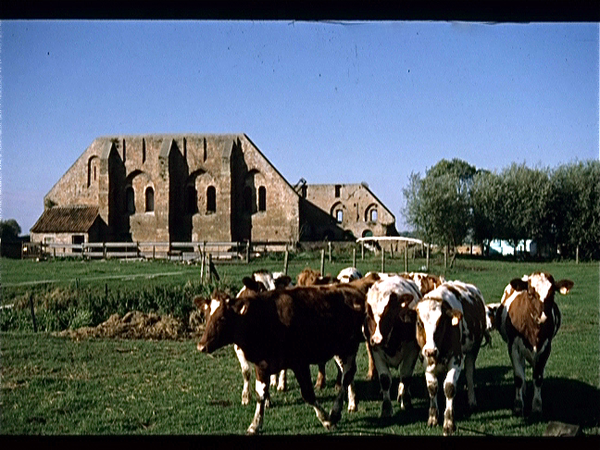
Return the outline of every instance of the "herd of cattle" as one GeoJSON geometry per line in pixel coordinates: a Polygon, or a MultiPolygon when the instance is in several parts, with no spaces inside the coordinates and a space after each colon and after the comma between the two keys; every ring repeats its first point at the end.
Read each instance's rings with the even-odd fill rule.
{"type": "Polygon", "coordinates": [[[232,343],[242,368],[243,379],[242,404],[250,403],[251,362],[255,368],[256,411],[246,434],[258,433],[262,426],[265,407],[269,405],[269,385],[283,391],[286,387],[286,369],[291,369],[296,376],[304,401],[313,407],[320,422],[328,429],[340,420],[346,394],[348,398],[348,412],[357,411],[353,381],[356,371],[356,354],[362,341],[366,343],[369,360],[368,380],[378,376],[382,395],[381,417],[390,417],[393,412],[390,389],[392,383],[391,366],[399,370],[398,400],[401,409],[411,408],[409,382],[419,357],[425,363],[425,379],[430,400],[428,426],[438,426],[438,377],[443,379],[442,387],[446,402],[443,418],[443,435],[451,435],[455,430],[453,403],[461,370],[465,371],[469,408],[476,407],[474,384],[475,361],[482,344],[489,341],[491,331],[496,328],[506,342],[514,371],[515,394],[514,413],[520,416],[524,411],[525,360],[533,367],[534,391],[531,413],[542,413],[541,389],[544,369],[550,353],[552,340],[560,326],[561,314],[554,300],[555,292],[566,294],[574,284],[571,280],[555,281],[551,274],[538,272],[509,282],[499,303],[486,305],[479,289],[474,285],[424,273],[406,273],[394,274],[370,272],[363,277],[355,268],[346,268],[334,279],[307,268],[298,275],[295,286],[289,276],[260,270],[243,279],[244,286],[235,298],[216,290],[208,300],[198,296],[193,301],[205,312],[206,326],[197,349],[208,354],[232,343]],[[328,414],[317,401],[311,379],[310,364],[319,364],[319,372],[315,387],[323,388],[325,380],[325,363],[332,358],[337,362],[339,391],[328,414]]]}

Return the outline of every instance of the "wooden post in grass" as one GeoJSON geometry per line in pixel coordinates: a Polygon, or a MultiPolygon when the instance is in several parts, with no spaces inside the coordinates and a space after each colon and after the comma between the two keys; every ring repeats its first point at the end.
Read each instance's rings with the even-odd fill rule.
{"type": "Polygon", "coordinates": [[[323,248],[321,251],[320,272],[323,277],[324,273],[325,255],[325,251],[323,248]]]}
{"type": "Polygon", "coordinates": [[[284,266],[283,271],[284,275],[288,275],[289,253],[287,246],[286,247],[286,248],[284,256],[284,266]]]}
{"type": "Polygon", "coordinates": [[[355,267],[356,267],[356,248],[354,247],[352,251],[352,266],[355,267]]]}
{"type": "Polygon", "coordinates": [[[29,297],[29,301],[32,318],[34,332],[37,332],[37,324],[34,310],[33,295],[34,294],[30,294],[29,297]]]}
{"type": "Polygon", "coordinates": [[[406,245],[404,251],[404,271],[407,272],[408,272],[408,245],[406,245]]]}
{"type": "MultiPolygon", "coordinates": [[[[328,262],[331,263],[332,261],[332,243],[330,242],[328,242],[328,262]]],[[[323,272],[322,275],[324,275],[323,272]]]]}
{"type": "Polygon", "coordinates": [[[381,272],[385,272],[385,251],[382,246],[381,253],[381,272]]]}

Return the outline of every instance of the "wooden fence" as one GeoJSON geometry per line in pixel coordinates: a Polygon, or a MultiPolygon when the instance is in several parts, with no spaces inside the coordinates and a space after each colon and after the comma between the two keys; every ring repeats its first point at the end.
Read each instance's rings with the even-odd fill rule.
{"type": "Polygon", "coordinates": [[[73,244],[61,243],[37,243],[33,246],[29,243],[23,257],[79,257],[83,259],[109,259],[113,258],[128,259],[165,259],[185,261],[200,261],[208,255],[215,260],[248,262],[252,257],[275,252],[284,252],[290,247],[290,243],[278,241],[269,241],[251,242],[245,241],[243,242],[106,242],[73,244]]]}

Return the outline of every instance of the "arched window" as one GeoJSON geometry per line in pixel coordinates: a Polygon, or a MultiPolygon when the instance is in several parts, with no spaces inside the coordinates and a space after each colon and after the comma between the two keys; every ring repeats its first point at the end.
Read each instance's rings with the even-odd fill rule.
{"type": "Polygon", "coordinates": [[[154,191],[152,187],[148,187],[145,192],[145,198],[146,202],[145,211],[148,212],[153,212],[154,210],[154,191]]]}
{"type": "Polygon", "coordinates": [[[253,212],[252,201],[252,189],[250,186],[246,186],[243,191],[243,208],[244,212],[252,214],[251,213],[253,212]]]}
{"type": "Polygon", "coordinates": [[[194,214],[198,212],[198,200],[197,191],[194,185],[191,184],[186,187],[185,201],[186,209],[186,214],[194,214]]]}
{"type": "Polygon", "coordinates": [[[216,212],[216,190],[214,186],[209,186],[206,193],[207,197],[207,212],[212,213],[216,212]]]}
{"type": "Polygon", "coordinates": [[[343,221],[343,210],[341,209],[337,209],[335,212],[336,222],[338,223],[342,223],[343,221]]]}
{"type": "Polygon", "coordinates": [[[261,211],[266,211],[266,189],[264,186],[260,186],[258,192],[258,210],[261,211]]]}
{"type": "Polygon", "coordinates": [[[130,186],[126,188],[126,210],[128,214],[134,214],[135,212],[135,195],[133,187],[130,186]]]}
{"type": "Polygon", "coordinates": [[[369,218],[370,222],[377,222],[378,214],[378,212],[376,208],[374,208],[370,210],[369,214],[369,218]]]}

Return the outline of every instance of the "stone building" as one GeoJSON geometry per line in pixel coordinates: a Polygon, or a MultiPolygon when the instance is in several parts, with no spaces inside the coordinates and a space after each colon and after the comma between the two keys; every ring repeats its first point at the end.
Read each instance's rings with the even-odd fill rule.
{"type": "Polygon", "coordinates": [[[206,135],[202,134],[161,135],[97,137],[44,197],[45,210],[31,230],[31,241],[36,242],[80,243],[85,242],[197,242],[283,241],[293,243],[303,240],[345,239],[369,235],[396,235],[395,217],[364,184],[308,185],[304,180],[292,187],[245,134],[206,135]]]}

